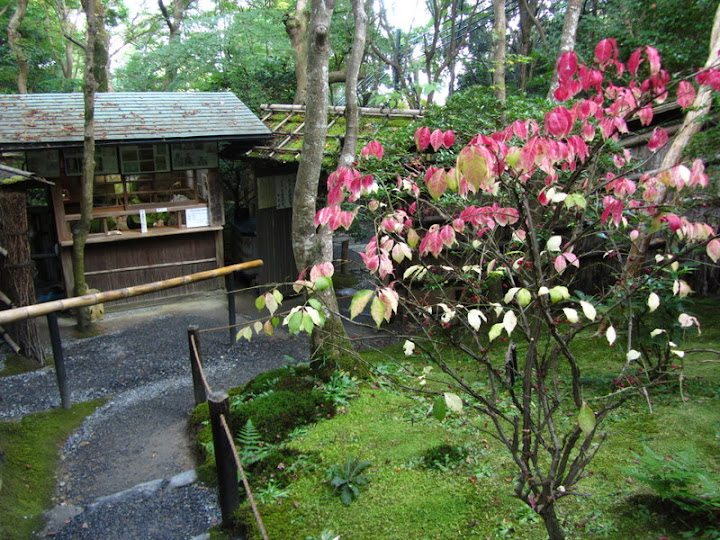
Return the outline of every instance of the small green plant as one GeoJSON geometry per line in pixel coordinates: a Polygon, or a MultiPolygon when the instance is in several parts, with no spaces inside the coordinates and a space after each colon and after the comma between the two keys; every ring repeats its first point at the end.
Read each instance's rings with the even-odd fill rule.
{"type": "Polygon", "coordinates": [[[236,443],[241,446],[238,451],[241,461],[246,466],[258,462],[265,458],[272,450],[273,446],[263,441],[258,431],[254,425],[251,419],[248,419],[244,426],[239,432],[236,438],[236,443]]]}
{"type": "Polygon", "coordinates": [[[720,510],[720,485],[717,480],[710,476],[707,471],[690,451],[681,452],[674,456],[664,456],[657,453],[645,444],[643,455],[635,454],[637,466],[626,470],[629,475],[652,488],[661,499],[671,502],[686,512],[693,514],[710,512],[720,510]]]}
{"type": "Polygon", "coordinates": [[[330,484],[339,495],[343,504],[350,505],[354,499],[358,497],[360,492],[358,488],[368,484],[370,480],[369,476],[362,473],[372,464],[368,461],[357,461],[351,455],[344,464],[332,466],[327,472],[327,478],[330,484]]]}
{"type": "Polygon", "coordinates": [[[281,499],[286,498],[289,494],[289,490],[283,489],[277,486],[274,480],[269,480],[265,486],[257,491],[255,495],[256,499],[263,504],[271,504],[281,499]]]}
{"type": "Polygon", "coordinates": [[[324,386],[324,392],[325,396],[333,401],[337,405],[347,405],[349,399],[353,396],[357,394],[358,387],[357,382],[357,378],[351,376],[347,373],[342,371],[337,371],[332,374],[330,379],[324,386]]]}

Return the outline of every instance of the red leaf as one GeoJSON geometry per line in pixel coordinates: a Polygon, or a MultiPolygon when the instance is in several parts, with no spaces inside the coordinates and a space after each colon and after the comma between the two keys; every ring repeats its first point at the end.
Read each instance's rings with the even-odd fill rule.
{"type": "Polygon", "coordinates": [[[680,81],[677,92],[677,102],[681,107],[685,108],[689,107],[693,104],[695,97],[696,93],[694,88],[692,84],[687,81],[680,81]]]}
{"type": "Polygon", "coordinates": [[[576,54],[572,51],[568,51],[563,53],[558,60],[557,65],[558,80],[562,83],[570,80],[577,70],[577,59],[576,54]]]}
{"type": "Polygon", "coordinates": [[[444,141],[444,137],[443,133],[440,129],[436,129],[431,133],[430,138],[430,144],[435,152],[443,145],[444,141]]]}
{"type": "Polygon", "coordinates": [[[456,138],[454,132],[451,130],[447,130],[444,134],[443,140],[445,147],[450,148],[455,142],[456,138]]]}
{"type": "Polygon", "coordinates": [[[651,74],[655,75],[660,71],[661,67],[661,58],[658,52],[654,47],[650,46],[646,46],[645,49],[650,66],[650,70],[651,74]]]}
{"type": "Polygon", "coordinates": [[[631,55],[627,63],[628,70],[634,78],[637,74],[639,66],[642,61],[641,57],[642,55],[642,48],[637,48],[631,55]]]}
{"type": "Polygon", "coordinates": [[[651,151],[655,152],[661,148],[666,144],[668,140],[668,136],[667,132],[664,128],[659,127],[655,128],[651,137],[648,143],[648,147],[651,151]]]}
{"type": "Polygon", "coordinates": [[[611,38],[607,38],[600,41],[595,48],[595,59],[597,63],[604,67],[611,59],[617,57],[617,45],[615,39],[611,38]]]}
{"type": "Polygon", "coordinates": [[[569,110],[564,107],[557,107],[545,116],[545,126],[548,133],[557,137],[567,137],[569,134],[573,126],[573,119],[569,110]]]}
{"type": "Polygon", "coordinates": [[[415,131],[414,137],[418,151],[422,152],[427,148],[430,143],[430,132],[429,128],[425,127],[420,127],[415,131]]]}

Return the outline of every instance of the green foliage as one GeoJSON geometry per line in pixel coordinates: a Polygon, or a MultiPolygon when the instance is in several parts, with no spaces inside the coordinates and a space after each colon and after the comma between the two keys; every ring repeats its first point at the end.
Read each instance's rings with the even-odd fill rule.
{"type": "Polygon", "coordinates": [[[469,453],[467,449],[460,446],[445,443],[440,445],[430,448],[423,453],[422,458],[424,467],[431,470],[446,471],[455,468],[464,460],[468,457],[469,453]]]}
{"type": "Polygon", "coordinates": [[[18,422],[0,422],[0,477],[2,481],[0,492],[0,537],[4,540],[24,540],[32,537],[32,533],[42,524],[41,513],[51,505],[51,499],[55,491],[58,447],[62,445],[71,432],[78,427],[89,414],[102,404],[102,399],[73,405],[69,411],[59,408],[50,411],[28,415],[18,422]]]}
{"type": "Polygon", "coordinates": [[[326,476],[328,481],[338,495],[346,506],[351,504],[353,500],[359,497],[360,492],[359,488],[368,484],[370,480],[369,476],[363,473],[372,464],[368,461],[358,461],[351,455],[343,464],[335,465],[328,469],[326,476]]]}
{"type": "Polygon", "coordinates": [[[244,466],[250,465],[265,458],[272,451],[273,447],[262,440],[260,434],[255,427],[251,419],[248,419],[245,424],[238,433],[235,440],[239,448],[239,454],[241,461],[244,466]]]}
{"type": "Polygon", "coordinates": [[[643,445],[644,454],[635,454],[636,466],[628,469],[628,474],[637,480],[650,487],[660,498],[671,502],[690,514],[706,514],[720,511],[720,484],[714,474],[701,464],[695,454],[689,450],[680,452],[673,456],[659,454],[651,449],[648,445],[643,445]]]}
{"type": "Polygon", "coordinates": [[[351,376],[347,373],[342,371],[335,371],[331,376],[329,381],[324,384],[323,391],[326,397],[330,399],[337,405],[347,405],[350,399],[357,395],[358,387],[357,378],[351,376]]]}

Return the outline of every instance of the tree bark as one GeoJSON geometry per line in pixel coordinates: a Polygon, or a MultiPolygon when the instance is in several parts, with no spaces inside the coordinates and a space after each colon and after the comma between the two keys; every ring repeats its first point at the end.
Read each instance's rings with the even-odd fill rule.
{"type": "MultiPolygon", "coordinates": [[[[87,18],[87,37],[85,47],[85,66],[83,87],[84,97],[84,134],[83,167],[80,208],[80,218],[72,229],[73,243],[72,259],[74,291],[74,296],[81,296],[87,294],[88,288],[85,277],[84,256],[86,241],[90,228],[92,217],[93,202],[95,141],[94,136],[94,106],[96,87],[94,72],[96,66],[94,60],[95,44],[97,36],[97,20],[95,8],[95,0],[83,0],[82,4],[87,18]]],[[[89,309],[79,308],[77,312],[78,329],[85,332],[91,325],[89,309]]]]}
{"type": "Polygon", "coordinates": [[[295,62],[296,88],[294,104],[304,104],[307,98],[308,52],[308,25],[310,17],[307,0],[298,0],[296,6],[295,12],[292,17],[288,17],[285,22],[285,26],[286,32],[290,40],[295,62]]]}
{"type": "MultiPolygon", "coordinates": [[[[706,86],[701,86],[697,92],[693,105],[689,109],[680,128],[676,134],[660,165],[659,170],[666,170],[681,163],[683,152],[693,136],[700,131],[702,124],[702,118],[709,113],[712,103],[712,89],[706,86]]],[[[626,272],[629,277],[636,277],[640,274],[648,252],[651,238],[651,232],[644,231],[636,238],[631,247],[626,263],[626,272]]],[[[720,48],[720,5],[716,8],[709,46],[709,55],[704,67],[717,67],[718,59],[717,53],[720,48]]],[[[658,183],[659,193],[650,204],[660,206],[665,202],[668,196],[667,186],[658,183]]]]}
{"type": "Polygon", "coordinates": [[[9,22],[7,30],[8,36],[8,43],[15,57],[18,67],[17,85],[19,94],[28,94],[28,89],[27,85],[29,73],[29,65],[25,56],[25,53],[20,44],[20,35],[19,28],[25,15],[28,4],[28,0],[18,0],[16,9],[9,22]]]}
{"type": "Polygon", "coordinates": [[[506,95],[506,65],[506,21],[505,0],[493,0],[494,13],[493,32],[493,80],[494,94],[497,100],[504,106],[507,100],[506,95]]]}
{"type": "MultiPolygon", "coordinates": [[[[12,303],[9,307],[19,307],[35,304],[35,292],[33,279],[31,254],[28,239],[27,201],[25,193],[0,190],[0,245],[7,250],[7,257],[0,256],[0,283],[2,283],[2,290],[12,303]]],[[[35,318],[8,324],[5,329],[13,340],[20,346],[20,355],[37,360],[41,365],[45,365],[45,356],[41,344],[35,318]]]]}
{"type": "Polygon", "coordinates": [[[543,520],[548,534],[549,540],[565,540],[566,537],[565,532],[560,522],[556,513],[554,504],[552,504],[539,513],[543,520]]]}
{"type": "Polygon", "coordinates": [[[110,36],[106,27],[106,16],[107,10],[105,5],[102,0],[95,0],[95,5],[96,27],[97,35],[95,40],[93,57],[94,67],[94,75],[96,83],[96,90],[99,92],[108,92],[110,89],[110,79],[109,72],[110,56],[109,52],[110,42],[110,36]]]}
{"type": "MultiPolygon", "coordinates": [[[[330,53],[330,25],[335,0],[312,0],[312,15],[309,24],[306,123],[301,156],[294,193],[292,232],[293,248],[298,271],[333,259],[332,232],[324,226],[317,229],[314,223],[318,189],[327,130],[328,94],[328,68],[330,53]]],[[[338,308],[333,286],[313,293],[326,308],[326,321],[324,327],[315,329],[310,337],[313,359],[326,361],[326,367],[356,368],[352,364],[345,366],[347,359],[353,358],[349,354],[352,350],[341,320],[338,315],[338,308]]]]}
{"type": "MultiPolygon", "coordinates": [[[[560,43],[558,58],[564,53],[569,51],[573,51],[575,46],[576,40],[577,30],[580,18],[582,12],[583,0],[569,0],[564,19],[564,23],[560,43]]],[[[559,85],[557,67],[557,62],[556,62],[549,90],[547,96],[548,101],[554,99],[554,93],[559,85]]]]}

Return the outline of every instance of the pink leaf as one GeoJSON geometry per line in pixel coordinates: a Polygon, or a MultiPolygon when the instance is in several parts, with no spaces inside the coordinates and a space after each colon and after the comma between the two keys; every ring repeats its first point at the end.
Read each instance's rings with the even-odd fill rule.
{"type": "Polygon", "coordinates": [[[637,48],[631,55],[627,63],[628,70],[633,77],[637,76],[637,72],[640,64],[642,60],[641,61],[642,52],[642,48],[637,48]]]}
{"type": "Polygon", "coordinates": [[[422,152],[429,146],[430,142],[430,132],[429,128],[423,126],[417,129],[414,135],[414,137],[418,151],[422,152]]]}
{"type": "Polygon", "coordinates": [[[695,90],[692,84],[687,81],[680,81],[677,92],[677,102],[681,107],[685,108],[690,107],[693,103],[696,95],[695,90]]]}
{"type": "Polygon", "coordinates": [[[455,231],[451,225],[445,225],[440,231],[439,235],[442,242],[445,246],[450,247],[456,242],[455,236],[455,231]]]}
{"type": "Polygon", "coordinates": [[[642,108],[638,111],[638,115],[643,126],[646,126],[650,124],[652,120],[654,114],[653,110],[651,106],[647,106],[642,108]]]}
{"type": "Polygon", "coordinates": [[[443,133],[440,129],[436,129],[431,133],[430,138],[430,144],[435,152],[443,145],[444,141],[444,137],[443,133]]]}
{"type": "Polygon", "coordinates": [[[595,59],[598,64],[602,66],[605,66],[611,58],[617,58],[617,45],[615,39],[611,38],[602,39],[596,46],[595,51],[595,59]]]}
{"type": "Polygon", "coordinates": [[[558,255],[555,259],[554,263],[554,267],[556,271],[558,274],[562,274],[567,266],[567,262],[564,256],[565,255],[558,255]]]}
{"type": "Polygon", "coordinates": [[[454,132],[451,130],[447,130],[444,134],[443,138],[443,142],[445,146],[445,147],[449,148],[454,145],[456,138],[454,132]]]}
{"type": "Polygon", "coordinates": [[[648,147],[651,151],[655,152],[661,148],[666,144],[668,140],[668,136],[667,132],[664,128],[659,127],[655,128],[651,137],[648,143],[648,147]]]}
{"type": "Polygon", "coordinates": [[[661,66],[661,60],[660,56],[658,52],[654,47],[650,46],[646,46],[645,49],[650,66],[650,71],[652,75],[659,73],[661,66]]]}
{"type": "Polygon", "coordinates": [[[441,168],[442,169],[437,169],[427,182],[428,191],[434,200],[438,200],[442,195],[445,191],[447,187],[446,176],[445,170],[441,168]]]}
{"type": "Polygon", "coordinates": [[[708,183],[708,176],[704,172],[704,164],[701,159],[696,159],[693,163],[689,180],[688,185],[695,186],[703,187],[707,187],[708,183]]]}
{"type": "Polygon", "coordinates": [[[573,119],[572,115],[568,109],[564,107],[557,107],[545,116],[545,126],[548,133],[557,137],[567,137],[569,134],[573,126],[573,119]]]}
{"type": "Polygon", "coordinates": [[[568,51],[563,53],[558,60],[557,65],[558,80],[561,82],[565,82],[572,78],[572,76],[577,72],[577,55],[572,51],[568,51]]]}
{"type": "Polygon", "coordinates": [[[720,258],[720,239],[716,238],[708,243],[706,247],[706,251],[708,255],[714,263],[717,263],[720,258]]]}

